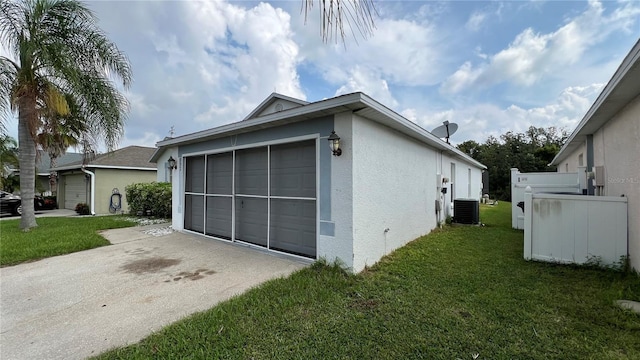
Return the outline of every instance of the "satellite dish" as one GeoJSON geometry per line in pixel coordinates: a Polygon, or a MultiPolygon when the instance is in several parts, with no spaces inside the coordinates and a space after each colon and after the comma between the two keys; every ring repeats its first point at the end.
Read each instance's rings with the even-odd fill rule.
{"type": "Polygon", "coordinates": [[[451,135],[452,135],[457,131],[458,127],[459,126],[455,123],[450,123],[449,121],[445,121],[444,120],[443,125],[437,127],[430,132],[435,136],[439,138],[445,138],[446,142],[449,143],[449,139],[451,135]]]}

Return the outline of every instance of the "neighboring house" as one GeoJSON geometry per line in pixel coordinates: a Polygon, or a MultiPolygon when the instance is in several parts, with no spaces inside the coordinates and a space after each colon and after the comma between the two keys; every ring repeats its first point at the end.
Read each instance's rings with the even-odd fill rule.
{"type": "Polygon", "coordinates": [[[58,172],[58,204],[60,208],[74,209],[78,203],[87,203],[94,214],[107,214],[115,211],[109,207],[117,204],[119,200],[121,205],[117,213],[129,211],[125,194],[125,187],[130,184],[156,181],[156,163],[150,163],[149,159],[154,152],[155,148],[136,146],[130,146],[107,153],[98,155],[94,158],[84,161],[78,161],[51,169],[58,172]],[[121,197],[113,196],[115,192],[119,193],[121,197]]]}
{"type": "MultiPolygon", "coordinates": [[[[36,173],[37,177],[36,192],[49,195],[57,192],[57,183],[52,183],[50,176],[51,175],[50,170],[51,159],[49,155],[46,151],[39,151],[38,158],[36,165],[36,173]]],[[[84,154],[78,153],[71,153],[67,152],[56,159],[57,167],[64,166],[68,164],[74,163],[82,160],[84,154]]]]}
{"type": "MultiPolygon", "coordinates": [[[[35,192],[44,195],[49,195],[55,192],[56,190],[52,185],[50,178],[50,167],[51,159],[47,152],[42,150],[38,150],[36,165],[36,183],[35,192]]],[[[72,153],[68,152],[57,158],[57,166],[62,166],[80,161],[82,160],[83,155],[79,153],[72,153]]],[[[19,176],[19,169],[10,168],[7,172],[19,176]]]]}
{"type": "Polygon", "coordinates": [[[199,132],[160,141],[151,161],[158,164],[159,177],[173,180],[173,228],[200,234],[216,239],[234,242],[310,259],[338,260],[347,267],[357,272],[375,263],[383,256],[437,227],[451,212],[448,205],[453,197],[480,200],[484,166],[422,128],[362,93],[354,93],[311,103],[273,93],[242,121],[199,132]],[[333,151],[328,140],[339,135],[339,151],[333,151]],[[176,160],[176,169],[168,169],[169,158],[176,160]],[[173,171],[171,176],[159,175],[164,171],[173,171]]]}
{"type": "Polygon", "coordinates": [[[640,60],[640,41],[638,41],[622,63],[558,154],[550,164],[557,166],[558,172],[575,172],[583,166],[593,179],[589,181],[587,191],[588,195],[623,196],[628,197],[628,230],[629,254],[631,265],[640,271],[640,60]]]}

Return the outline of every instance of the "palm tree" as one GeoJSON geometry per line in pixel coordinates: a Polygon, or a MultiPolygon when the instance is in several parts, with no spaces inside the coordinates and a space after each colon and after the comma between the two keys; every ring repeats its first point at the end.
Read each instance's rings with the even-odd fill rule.
{"type": "Polygon", "coordinates": [[[114,147],[122,134],[128,107],[127,101],[118,90],[112,80],[121,80],[125,89],[130,85],[132,78],[131,67],[127,58],[105,35],[96,25],[96,18],[85,5],[75,0],[0,0],[0,40],[13,54],[13,59],[0,56],[0,111],[10,109],[18,112],[18,134],[21,175],[20,181],[23,209],[20,228],[26,230],[36,226],[33,204],[35,180],[36,134],[41,128],[48,112],[55,111],[62,116],[69,113],[69,106],[63,94],[71,94],[77,103],[78,117],[84,120],[87,128],[102,139],[110,150],[114,147]]]}
{"type": "MultiPolygon", "coordinates": [[[[57,159],[71,146],[75,146],[79,144],[81,139],[86,136],[89,130],[82,118],[78,116],[80,112],[77,107],[76,101],[71,94],[65,94],[65,100],[69,107],[69,113],[66,115],[61,115],[57,112],[53,110],[49,111],[45,111],[46,115],[43,119],[41,128],[36,136],[36,141],[49,156],[50,160],[50,168],[55,168],[57,165],[57,159]]],[[[50,175],[51,191],[55,194],[57,190],[57,180],[55,172],[51,171],[50,175]]]]}

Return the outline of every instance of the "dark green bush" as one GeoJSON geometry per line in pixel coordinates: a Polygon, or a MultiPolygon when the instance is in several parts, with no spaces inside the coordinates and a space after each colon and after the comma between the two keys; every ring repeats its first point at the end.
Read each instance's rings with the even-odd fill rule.
{"type": "Polygon", "coordinates": [[[88,204],[84,203],[78,203],[75,208],[76,213],[77,213],[80,215],[87,215],[91,214],[90,208],[89,208],[88,204]]]}
{"type": "Polygon", "coordinates": [[[172,192],[171,183],[166,183],[153,182],[149,183],[137,183],[126,186],[125,191],[126,199],[129,207],[129,211],[133,216],[140,212],[146,215],[151,209],[151,215],[166,218],[171,218],[172,213],[171,209],[172,203],[172,192]]]}

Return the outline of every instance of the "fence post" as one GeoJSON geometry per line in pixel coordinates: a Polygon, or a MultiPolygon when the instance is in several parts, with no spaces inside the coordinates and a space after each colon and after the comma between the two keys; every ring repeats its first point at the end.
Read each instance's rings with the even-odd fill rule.
{"type": "Polygon", "coordinates": [[[516,211],[517,207],[516,205],[517,203],[516,199],[514,197],[515,190],[515,186],[517,182],[517,175],[520,171],[516,168],[511,168],[510,171],[511,180],[510,183],[511,193],[511,197],[512,205],[511,203],[512,211],[512,228],[516,229],[518,228],[517,223],[518,212],[516,211]]]}
{"type": "Polygon", "coordinates": [[[532,257],[532,233],[533,229],[532,224],[533,217],[532,210],[532,190],[530,186],[527,186],[525,190],[524,197],[524,258],[529,261],[532,257]]]}

